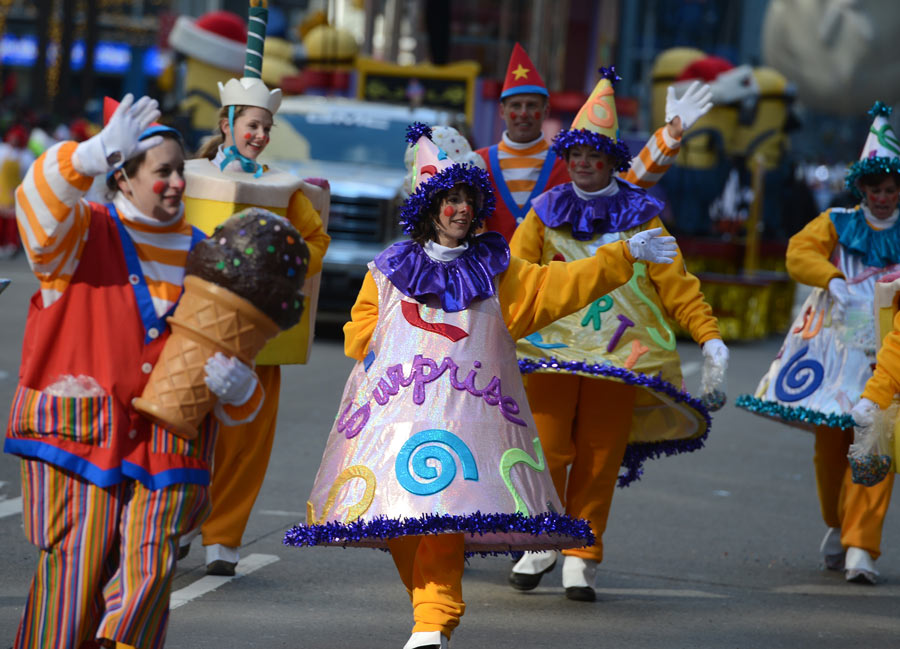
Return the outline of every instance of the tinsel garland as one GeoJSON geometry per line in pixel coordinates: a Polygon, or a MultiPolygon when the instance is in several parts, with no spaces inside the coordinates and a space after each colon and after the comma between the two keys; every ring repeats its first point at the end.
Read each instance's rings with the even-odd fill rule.
{"type": "Polygon", "coordinates": [[[578,361],[560,361],[552,357],[536,361],[526,358],[518,361],[521,374],[527,374],[546,369],[576,373],[590,374],[595,376],[616,379],[626,384],[640,386],[666,395],[676,402],[683,402],[702,415],[706,423],[703,433],[693,438],[629,444],[621,466],[628,470],[618,478],[618,487],[627,487],[634,481],[641,478],[643,462],[649,459],[696,451],[703,447],[711,425],[711,420],[708,410],[701,400],[694,397],[664,379],[660,375],[650,376],[608,364],[594,364],[578,361]]]}
{"type": "Polygon", "coordinates": [[[568,129],[560,132],[554,137],[552,147],[557,156],[565,158],[567,150],[576,145],[586,145],[610,156],[614,160],[615,170],[625,172],[631,167],[631,154],[624,141],[617,142],[602,134],[584,129],[568,129]]]}
{"type": "Polygon", "coordinates": [[[854,194],[857,199],[862,199],[863,195],[857,186],[857,180],[861,177],[874,174],[891,173],[900,174],[900,158],[894,157],[873,157],[856,161],[850,166],[845,179],[845,187],[854,194]]]}
{"type": "Polygon", "coordinates": [[[425,137],[430,140],[432,140],[432,130],[430,126],[420,122],[415,122],[407,127],[406,136],[406,141],[411,145],[415,145],[421,137],[425,137]]]}
{"type": "Polygon", "coordinates": [[[623,79],[615,72],[615,67],[616,66],[612,65],[607,68],[602,66],[599,68],[598,72],[601,78],[608,79],[613,87],[623,79]]]}
{"type": "Polygon", "coordinates": [[[473,230],[478,229],[481,225],[494,211],[495,199],[488,174],[483,170],[472,165],[455,163],[417,186],[415,191],[404,202],[400,208],[399,220],[405,234],[411,234],[417,222],[427,213],[433,202],[436,194],[442,191],[449,190],[458,184],[469,185],[476,193],[476,214],[473,223],[473,230]]]}
{"type": "MultiPolygon", "coordinates": [[[[553,512],[545,512],[530,517],[519,513],[494,513],[488,514],[478,511],[468,515],[434,514],[427,513],[415,518],[392,519],[385,517],[378,517],[371,520],[358,519],[349,523],[333,521],[321,524],[294,526],[285,533],[283,544],[296,547],[323,545],[336,545],[344,547],[369,539],[389,540],[405,536],[416,536],[446,533],[462,533],[474,536],[498,533],[513,533],[526,534],[537,537],[550,534],[584,541],[584,546],[594,545],[595,539],[588,521],[553,512]]],[[[504,550],[482,550],[466,551],[467,556],[505,555],[525,548],[511,546],[504,550]]]]}
{"type": "Polygon", "coordinates": [[[773,401],[764,400],[748,394],[739,396],[735,402],[736,406],[760,415],[780,419],[787,423],[800,422],[815,426],[825,426],[843,429],[851,429],[854,425],[854,420],[850,414],[827,414],[804,407],[787,406],[773,401]]]}

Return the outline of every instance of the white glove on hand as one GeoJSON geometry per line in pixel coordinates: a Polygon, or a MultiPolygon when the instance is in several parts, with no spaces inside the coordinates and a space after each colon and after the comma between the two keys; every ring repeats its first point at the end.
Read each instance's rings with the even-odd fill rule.
{"type": "Polygon", "coordinates": [[[873,424],[875,415],[880,409],[878,405],[866,398],[861,398],[859,402],[851,409],[850,413],[857,427],[865,428],[873,424]]]}
{"type": "Polygon", "coordinates": [[[833,301],[831,316],[833,321],[842,321],[844,317],[845,313],[850,297],[845,279],[839,278],[832,278],[828,284],[828,292],[833,301]]]}
{"type": "Polygon", "coordinates": [[[721,339],[712,339],[705,342],[702,346],[702,352],[704,357],[719,367],[727,367],[730,353],[727,347],[721,339]]]}
{"type": "Polygon", "coordinates": [[[219,399],[222,403],[232,405],[241,405],[247,402],[255,391],[258,380],[252,369],[235,357],[228,358],[219,351],[207,360],[205,367],[205,382],[207,386],[219,399]]]}
{"type": "Polygon", "coordinates": [[[677,117],[681,118],[683,131],[687,131],[697,120],[708,112],[712,107],[712,92],[708,84],[702,84],[698,81],[694,81],[685,91],[679,100],[676,96],[674,86],[668,86],[665,109],[665,119],[667,124],[677,117]]]}
{"type": "Polygon", "coordinates": [[[671,264],[676,256],[678,249],[673,236],[660,236],[663,228],[653,228],[637,234],[627,240],[628,247],[631,254],[637,261],[644,261],[652,263],[658,263],[671,264]]]}
{"type": "Polygon", "coordinates": [[[144,95],[136,103],[129,92],[123,99],[101,132],[77,146],[75,153],[75,165],[78,171],[88,176],[103,175],[120,166],[126,161],[160,144],[164,139],[160,136],[153,136],[140,142],[139,137],[160,115],[157,101],[144,95]]]}

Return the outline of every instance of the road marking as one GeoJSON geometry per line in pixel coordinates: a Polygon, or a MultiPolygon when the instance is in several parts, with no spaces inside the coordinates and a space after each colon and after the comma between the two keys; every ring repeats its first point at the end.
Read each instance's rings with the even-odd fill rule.
{"type": "Polygon", "coordinates": [[[695,374],[701,367],[701,363],[696,361],[689,361],[682,364],[681,368],[683,377],[689,376],[695,374]]]}
{"type": "Polygon", "coordinates": [[[265,510],[259,510],[260,514],[286,517],[298,519],[305,520],[306,516],[305,512],[283,510],[271,509],[265,510]]]}
{"type": "Polygon", "coordinates": [[[626,588],[598,588],[596,591],[598,595],[623,596],[671,597],[690,598],[711,598],[720,599],[729,598],[729,596],[720,594],[688,589],[666,589],[636,588],[632,589],[626,588]]]}
{"type": "Polygon", "coordinates": [[[233,580],[247,575],[269,564],[279,561],[279,557],[274,555],[260,554],[253,554],[241,559],[236,569],[236,575],[231,577],[223,576],[205,576],[186,587],[171,593],[170,602],[170,610],[184,605],[195,599],[215,590],[221,586],[233,580]]]}
{"type": "Polygon", "coordinates": [[[0,500],[0,519],[10,516],[21,514],[23,509],[23,505],[22,496],[6,500],[0,500]]]}
{"type": "Polygon", "coordinates": [[[780,594],[803,595],[820,595],[849,597],[847,596],[878,597],[898,597],[897,589],[882,584],[875,588],[854,584],[831,585],[821,584],[797,584],[773,588],[772,592],[780,594]]]}

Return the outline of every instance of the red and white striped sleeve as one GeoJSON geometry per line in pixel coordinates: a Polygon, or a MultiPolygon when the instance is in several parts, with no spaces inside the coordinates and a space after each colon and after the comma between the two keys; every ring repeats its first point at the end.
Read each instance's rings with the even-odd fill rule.
{"type": "Polygon", "coordinates": [[[670,137],[665,126],[658,129],[650,138],[639,154],[632,159],[630,169],[624,174],[623,179],[645,189],[649,188],[657,184],[676,158],[681,145],[681,140],[670,137]]]}

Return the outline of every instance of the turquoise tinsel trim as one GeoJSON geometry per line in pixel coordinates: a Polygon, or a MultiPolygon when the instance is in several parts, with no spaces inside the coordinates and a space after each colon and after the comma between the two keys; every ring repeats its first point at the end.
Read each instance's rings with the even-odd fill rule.
{"type": "Polygon", "coordinates": [[[845,181],[846,187],[850,191],[859,199],[863,197],[856,185],[856,181],[862,176],[873,174],[890,173],[895,173],[900,174],[900,158],[894,157],[890,158],[886,157],[873,157],[857,161],[850,166],[845,181]]]}
{"type": "Polygon", "coordinates": [[[786,423],[800,422],[815,426],[825,426],[843,429],[851,429],[854,425],[854,419],[848,414],[826,414],[809,408],[786,406],[776,402],[759,399],[751,395],[746,394],[738,397],[735,403],[736,406],[742,408],[759,415],[780,419],[786,423]]]}
{"type": "Polygon", "coordinates": [[[874,117],[881,115],[887,118],[892,114],[892,107],[883,103],[879,100],[874,103],[872,108],[868,112],[868,114],[874,117]]]}
{"type": "Polygon", "coordinates": [[[851,211],[836,209],[831,209],[830,217],[841,245],[846,249],[861,257],[865,265],[877,268],[884,268],[894,264],[900,263],[900,227],[896,223],[893,227],[883,230],[874,230],[868,226],[864,215],[860,209],[851,211]]]}

